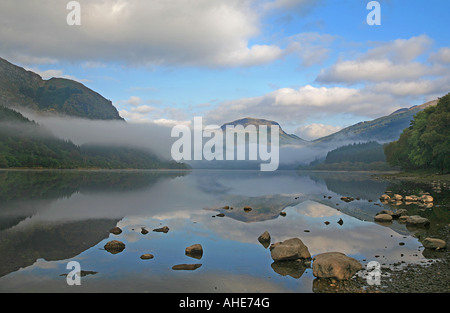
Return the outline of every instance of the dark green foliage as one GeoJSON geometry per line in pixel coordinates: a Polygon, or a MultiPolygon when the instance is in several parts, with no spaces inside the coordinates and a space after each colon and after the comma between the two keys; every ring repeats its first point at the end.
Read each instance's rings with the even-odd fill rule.
{"type": "Polygon", "coordinates": [[[426,169],[431,170],[438,170],[441,174],[449,172],[450,166],[450,93],[439,99],[438,104],[430,107],[416,114],[409,128],[405,129],[398,140],[386,145],[385,152],[388,162],[392,165],[397,165],[406,170],[426,169]]]}
{"type": "Polygon", "coordinates": [[[330,170],[333,171],[378,171],[389,170],[392,168],[387,164],[385,155],[383,150],[383,146],[377,142],[373,141],[372,142],[362,143],[355,143],[340,147],[329,152],[324,160],[317,159],[313,161],[306,167],[299,167],[299,169],[330,170]]]}
{"type": "Polygon", "coordinates": [[[369,163],[376,162],[385,162],[386,158],[383,151],[383,146],[377,142],[371,141],[373,142],[361,143],[356,143],[341,147],[329,152],[328,153],[324,163],[330,164],[332,163],[351,162],[369,163]]]}

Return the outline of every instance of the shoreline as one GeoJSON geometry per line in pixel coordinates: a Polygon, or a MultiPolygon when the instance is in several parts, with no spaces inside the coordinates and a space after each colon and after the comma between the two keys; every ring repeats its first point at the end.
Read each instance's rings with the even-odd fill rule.
{"type": "Polygon", "coordinates": [[[426,183],[439,182],[450,183],[450,174],[442,174],[419,172],[399,172],[395,173],[391,173],[375,174],[372,176],[378,179],[395,180],[412,181],[420,183],[426,183]]]}

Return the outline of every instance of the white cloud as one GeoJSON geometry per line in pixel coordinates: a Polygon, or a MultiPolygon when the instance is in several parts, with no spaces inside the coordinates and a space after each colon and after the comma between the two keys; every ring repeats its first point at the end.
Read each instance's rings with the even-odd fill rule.
{"type": "Polygon", "coordinates": [[[397,64],[387,59],[377,60],[360,60],[342,61],[337,63],[330,68],[321,71],[317,78],[318,82],[331,83],[360,83],[365,81],[372,82],[403,80],[407,79],[412,80],[425,76],[429,74],[429,68],[424,64],[417,62],[406,64],[405,63],[397,64]]]}
{"type": "Polygon", "coordinates": [[[429,50],[433,42],[431,38],[426,35],[421,35],[419,36],[415,36],[408,39],[398,39],[388,42],[375,43],[376,47],[369,50],[366,54],[361,57],[364,59],[372,60],[375,59],[388,59],[396,63],[407,63],[412,61],[429,50]]]}
{"type": "Polygon", "coordinates": [[[282,124],[294,122],[298,124],[312,117],[325,116],[329,116],[345,112],[351,114],[351,113],[362,116],[368,116],[377,117],[384,114],[388,114],[400,107],[391,95],[372,91],[367,89],[362,89],[339,87],[316,87],[309,84],[298,89],[288,88],[281,88],[260,97],[246,98],[223,102],[212,110],[206,115],[206,119],[212,123],[219,124],[247,116],[258,118],[263,118],[275,120],[282,124]]]}
{"type": "Polygon", "coordinates": [[[312,140],[326,136],[336,132],[342,129],[342,127],[340,126],[327,125],[314,123],[314,124],[305,125],[298,128],[297,127],[296,133],[299,137],[304,139],[307,140],[312,140]]]}
{"type": "Polygon", "coordinates": [[[448,77],[444,77],[432,80],[401,81],[395,82],[383,82],[375,84],[373,87],[369,87],[375,92],[382,92],[391,94],[397,97],[401,97],[433,95],[435,97],[444,95],[449,92],[450,80],[450,76],[446,76],[448,77]]]}
{"type": "Polygon", "coordinates": [[[140,105],[142,106],[132,107],[131,110],[133,112],[143,113],[143,114],[151,112],[157,110],[157,108],[147,105],[140,105]]]}
{"type": "Polygon", "coordinates": [[[138,106],[142,101],[142,99],[140,97],[136,96],[131,96],[127,101],[126,99],[126,103],[133,106],[138,106]]]}
{"type": "Polygon", "coordinates": [[[322,69],[317,78],[317,82],[330,83],[342,83],[353,84],[365,82],[378,82],[406,80],[416,80],[428,76],[442,75],[443,69],[438,66],[432,66],[418,61],[417,58],[421,56],[429,50],[433,41],[426,34],[408,39],[399,39],[384,43],[378,43],[375,47],[360,55],[356,58],[352,60],[339,60],[333,65],[326,69],[322,69]]]}
{"type": "Polygon", "coordinates": [[[305,32],[289,37],[287,40],[289,43],[285,51],[285,54],[295,54],[299,57],[301,61],[301,65],[306,66],[311,66],[315,64],[320,64],[327,60],[329,56],[330,51],[329,47],[336,37],[326,34],[322,34],[311,32],[305,32]]]}
{"type": "Polygon", "coordinates": [[[430,60],[440,63],[445,64],[450,64],[450,48],[444,47],[440,49],[439,50],[439,51],[430,55],[430,60]]]}
{"type": "Polygon", "coordinates": [[[287,14],[291,14],[293,13],[303,15],[310,11],[314,7],[320,4],[321,0],[273,0],[263,4],[263,9],[266,11],[280,10],[285,12],[287,14]]]}
{"type": "Polygon", "coordinates": [[[29,71],[31,71],[39,75],[43,80],[47,80],[53,78],[63,78],[72,80],[80,82],[87,82],[90,80],[85,79],[81,79],[76,77],[72,75],[64,74],[64,71],[60,69],[38,70],[40,69],[26,67],[25,69],[29,71]]]}
{"type": "Polygon", "coordinates": [[[199,0],[177,1],[139,0],[79,0],[81,7],[81,26],[68,26],[65,18],[69,12],[66,8],[66,3],[58,0],[37,1],[31,0],[18,1],[0,1],[0,48],[5,57],[19,55],[61,60],[65,59],[86,62],[85,66],[97,66],[101,63],[113,61],[136,65],[196,65],[216,67],[225,66],[249,66],[270,62],[281,56],[281,49],[277,46],[261,44],[249,44],[250,40],[259,34],[261,17],[256,7],[258,3],[253,0],[199,0]]]}

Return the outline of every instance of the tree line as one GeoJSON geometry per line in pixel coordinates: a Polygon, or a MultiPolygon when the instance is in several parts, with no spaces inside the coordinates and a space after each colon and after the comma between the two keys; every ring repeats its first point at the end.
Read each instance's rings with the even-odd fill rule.
{"type": "Polygon", "coordinates": [[[393,166],[399,166],[405,170],[434,170],[442,174],[448,173],[450,168],[450,92],[445,96],[440,98],[436,106],[431,106],[416,114],[411,122],[410,126],[403,131],[399,139],[386,145],[384,150],[388,163],[393,166]]]}

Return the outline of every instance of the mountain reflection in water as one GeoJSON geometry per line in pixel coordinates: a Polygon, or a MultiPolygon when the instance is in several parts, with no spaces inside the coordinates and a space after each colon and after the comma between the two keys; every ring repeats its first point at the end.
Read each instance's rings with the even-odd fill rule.
{"type": "MultiPolygon", "coordinates": [[[[386,190],[417,190],[418,186],[406,186],[373,179],[369,174],[282,171],[272,172],[246,171],[195,170],[191,171],[0,171],[0,292],[28,291],[53,292],[115,292],[119,291],[154,292],[312,292],[313,275],[310,267],[273,263],[269,249],[260,244],[256,238],[267,230],[272,238],[272,243],[295,237],[301,238],[313,256],[322,252],[339,251],[357,259],[364,265],[373,260],[386,264],[393,264],[426,261],[420,241],[414,236],[417,232],[395,221],[387,226],[373,223],[373,217],[384,208],[391,208],[377,200],[386,190]],[[79,262],[83,270],[96,273],[82,277],[82,286],[77,290],[67,284],[63,274],[67,274],[66,264],[73,260],[79,262]],[[104,245],[111,240],[121,240],[127,247],[121,252],[113,255],[104,250],[104,245]],[[205,251],[199,260],[184,254],[185,248],[199,242],[205,251]],[[190,271],[172,271],[176,264],[198,264],[190,271]],[[170,230],[165,233],[150,231],[163,226],[168,226],[170,230]],[[123,232],[115,235],[108,232],[117,225],[123,232]],[[142,260],[140,256],[149,253],[155,256],[151,260],[142,260]],[[355,201],[347,202],[340,200],[344,196],[352,196],[355,201]],[[150,232],[141,233],[143,227],[150,232]]],[[[447,201],[448,189],[434,195],[440,205],[430,209],[408,206],[412,213],[425,216],[431,220],[432,226],[430,230],[420,230],[421,234],[432,230],[435,225],[449,222],[447,201]]]]}

